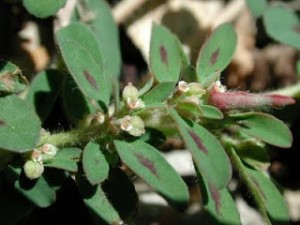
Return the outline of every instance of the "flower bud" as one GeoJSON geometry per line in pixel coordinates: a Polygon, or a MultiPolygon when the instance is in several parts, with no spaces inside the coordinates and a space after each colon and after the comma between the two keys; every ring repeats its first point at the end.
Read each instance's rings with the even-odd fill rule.
{"type": "Polygon", "coordinates": [[[188,84],[184,81],[179,81],[178,84],[178,90],[181,92],[185,92],[189,91],[189,89],[188,84]]]}
{"type": "Polygon", "coordinates": [[[34,149],[32,152],[31,156],[31,160],[35,162],[39,162],[41,163],[43,159],[42,152],[40,149],[34,149]]]}
{"type": "Polygon", "coordinates": [[[31,180],[36,179],[40,177],[44,171],[44,167],[42,163],[37,162],[33,161],[30,160],[25,163],[23,167],[26,177],[30,179],[31,180]]]}
{"type": "Polygon", "coordinates": [[[190,83],[187,85],[188,89],[188,94],[191,95],[201,95],[205,93],[205,90],[200,83],[193,82],[191,83],[190,83]]]}
{"type": "Polygon", "coordinates": [[[145,133],[145,128],[144,121],[138,116],[125,116],[121,121],[120,125],[121,129],[129,133],[130,135],[138,137],[145,133]]]}
{"type": "Polygon", "coordinates": [[[58,148],[55,146],[51,144],[46,144],[41,147],[40,148],[40,149],[42,152],[43,153],[50,156],[55,156],[57,154],[58,148]]]}
{"type": "Polygon", "coordinates": [[[124,101],[127,102],[129,101],[127,100],[134,101],[138,100],[139,96],[139,92],[137,88],[133,86],[131,82],[129,82],[127,86],[125,86],[124,90],[123,88],[122,96],[124,101]]]}

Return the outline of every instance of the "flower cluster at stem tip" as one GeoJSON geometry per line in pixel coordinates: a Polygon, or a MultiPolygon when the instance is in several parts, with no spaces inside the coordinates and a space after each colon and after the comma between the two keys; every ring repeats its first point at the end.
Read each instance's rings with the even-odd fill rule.
{"type": "Polygon", "coordinates": [[[57,147],[51,144],[46,144],[37,149],[34,149],[30,154],[30,159],[26,161],[23,167],[26,177],[32,180],[40,177],[44,171],[44,163],[50,162],[54,158],[57,153],[58,149],[57,147]]]}

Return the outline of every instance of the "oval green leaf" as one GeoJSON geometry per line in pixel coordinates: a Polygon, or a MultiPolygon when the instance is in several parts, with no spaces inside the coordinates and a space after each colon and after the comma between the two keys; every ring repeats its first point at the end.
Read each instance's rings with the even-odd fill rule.
{"type": "Polygon", "coordinates": [[[278,6],[272,6],[267,9],[263,16],[264,22],[266,28],[266,32],[274,39],[280,42],[287,44],[296,48],[300,51],[300,22],[299,18],[296,13],[295,13],[289,9],[284,7],[285,6],[276,5],[278,6]]]}
{"type": "Polygon", "coordinates": [[[83,17],[92,11],[93,15],[91,20],[87,24],[91,29],[94,33],[97,38],[98,43],[102,53],[105,73],[106,73],[108,77],[115,76],[113,77],[118,77],[120,73],[121,65],[121,55],[120,50],[119,35],[117,26],[112,15],[111,9],[106,1],[102,0],[85,0],[85,6],[89,12],[81,16],[83,17]]]}
{"type": "Polygon", "coordinates": [[[263,13],[265,9],[266,9],[268,5],[267,0],[246,0],[247,5],[249,9],[253,15],[253,16],[258,17],[260,17],[263,13]]]}
{"type": "Polygon", "coordinates": [[[174,90],[175,86],[175,83],[173,82],[162,82],[164,83],[160,83],[151,90],[145,94],[142,98],[145,104],[160,103],[165,101],[170,95],[174,90]]]}
{"type": "Polygon", "coordinates": [[[14,186],[16,190],[26,198],[37,206],[40,207],[47,207],[54,203],[56,199],[56,194],[54,190],[48,184],[43,176],[40,177],[36,180],[30,180],[21,174],[22,169],[21,171],[20,165],[9,165],[7,169],[8,175],[17,179],[14,183],[14,186]]]}
{"type": "Polygon", "coordinates": [[[218,140],[207,130],[203,127],[196,123],[192,122],[192,126],[188,126],[186,122],[179,116],[175,110],[171,109],[170,108],[169,112],[172,118],[174,119],[178,126],[179,131],[187,147],[190,151],[193,156],[196,165],[199,169],[202,175],[213,185],[218,189],[222,189],[226,187],[228,183],[231,178],[232,172],[230,161],[225,151],[218,140]]]}
{"type": "Polygon", "coordinates": [[[61,52],[67,66],[71,74],[78,86],[85,96],[91,99],[104,102],[107,105],[109,102],[112,91],[111,83],[107,79],[103,66],[102,57],[100,49],[97,40],[95,36],[90,30],[87,26],[80,23],[74,23],[70,25],[59,30],[56,35],[61,52]]]}
{"type": "Polygon", "coordinates": [[[24,7],[32,14],[37,17],[42,18],[43,18],[56,14],[56,13],[60,8],[64,7],[67,1],[68,0],[45,0],[41,1],[33,0],[23,0],[24,7]]]}
{"type": "Polygon", "coordinates": [[[11,95],[6,97],[0,98],[0,148],[6,150],[17,152],[23,152],[31,150],[35,147],[38,140],[41,127],[40,121],[38,117],[35,113],[33,108],[29,104],[23,100],[13,95],[11,95]]]}
{"type": "Polygon", "coordinates": [[[273,225],[274,224],[289,224],[289,214],[288,209],[282,195],[278,190],[271,180],[267,178],[264,174],[258,171],[248,167],[245,167],[247,172],[257,189],[261,194],[264,200],[264,204],[268,213],[268,215],[273,225]]]}
{"type": "Polygon", "coordinates": [[[52,160],[48,163],[44,163],[45,167],[48,167],[60,169],[72,172],[77,172],[78,170],[77,162],[81,159],[80,158],[82,152],[80,149],[76,148],[61,148],[55,156],[53,160],[52,160]]]}
{"type": "Polygon", "coordinates": [[[177,39],[168,29],[163,26],[153,24],[152,28],[150,48],[150,67],[156,78],[159,82],[177,82],[180,76],[181,60],[180,52],[179,51],[177,39]]]}
{"type": "Polygon", "coordinates": [[[186,186],[184,182],[181,178],[171,166],[167,162],[161,154],[155,148],[150,145],[138,140],[133,142],[128,142],[116,140],[114,143],[117,151],[122,161],[133,171],[167,199],[172,203],[181,205],[186,205],[189,199],[189,194],[186,186]]]}
{"type": "Polygon", "coordinates": [[[25,89],[28,83],[26,79],[22,74],[20,69],[15,65],[14,64],[0,59],[0,92],[11,93],[17,93],[25,89]]]}
{"type": "Polygon", "coordinates": [[[100,149],[100,147],[97,143],[89,142],[86,146],[83,152],[82,163],[84,172],[89,182],[93,185],[99,184],[100,183],[105,180],[108,176],[109,170],[109,166],[104,155],[100,149]]]}
{"type": "Polygon", "coordinates": [[[114,207],[112,205],[105,194],[106,193],[102,190],[101,185],[93,186],[82,177],[77,177],[76,181],[77,183],[84,202],[89,209],[94,213],[104,220],[106,223],[111,224],[118,224],[117,222],[121,221],[121,219],[118,213],[114,207]]]}
{"type": "Polygon", "coordinates": [[[197,62],[196,68],[198,79],[201,84],[205,86],[209,86],[214,80],[218,78],[218,74],[229,64],[235,51],[236,46],[237,42],[237,36],[235,31],[232,25],[228,24],[222,24],[212,33],[210,37],[201,48],[197,62]]]}
{"type": "Polygon", "coordinates": [[[29,90],[25,99],[32,104],[35,108],[36,112],[43,122],[47,117],[51,111],[58,96],[62,87],[63,82],[64,74],[57,70],[50,69],[41,72],[37,74],[31,83],[29,90]]]}
{"type": "Polygon", "coordinates": [[[251,113],[243,113],[239,114],[231,115],[230,116],[235,119],[240,127],[241,131],[249,135],[259,139],[269,144],[283,148],[287,148],[291,147],[293,138],[291,132],[285,123],[271,115],[262,113],[249,112],[251,113]]]}
{"type": "Polygon", "coordinates": [[[211,184],[210,184],[206,178],[202,176],[198,168],[195,166],[196,171],[199,184],[203,203],[205,211],[208,213],[208,224],[216,224],[220,224],[241,225],[240,216],[235,203],[228,189],[224,188],[220,190],[215,187],[211,184]]]}
{"type": "Polygon", "coordinates": [[[209,119],[223,119],[224,117],[223,113],[217,108],[209,105],[200,105],[200,108],[202,112],[202,116],[209,119]]]}

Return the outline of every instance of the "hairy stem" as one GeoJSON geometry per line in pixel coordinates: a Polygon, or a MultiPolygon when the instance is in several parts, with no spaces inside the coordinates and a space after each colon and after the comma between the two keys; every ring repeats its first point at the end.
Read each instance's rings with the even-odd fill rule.
{"type": "Polygon", "coordinates": [[[299,98],[300,96],[300,82],[299,82],[295,84],[281,89],[279,89],[275,91],[266,93],[267,94],[278,94],[291,97],[295,98],[299,98]]]}
{"type": "Polygon", "coordinates": [[[234,167],[235,167],[239,174],[239,176],[248,188],[252,195],[258,207],[258,209],[262,215],[263,219],[265,220],[266,224],[271,225],[271,222],[268,216],[268,213],[265,206],[264,196],[263,195],[259,190],[256,185],[248,174],[244,167],[244,165],[240,158],[237,154],[233,147],[227,147],[229,148],[225,148],[227,153],[229,156],[232,162],[234,167]]]}

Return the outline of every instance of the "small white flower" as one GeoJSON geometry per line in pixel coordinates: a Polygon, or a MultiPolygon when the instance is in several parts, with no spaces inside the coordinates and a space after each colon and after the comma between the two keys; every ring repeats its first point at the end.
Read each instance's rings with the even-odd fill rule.
{"type": "Polygon", "coordinates": [[[132,101],[134,101],[138,99],[139,97],[139,93],[138,89],[135,86],[134,87],[130,81],[124,89],[123,88],[122,96],[124,101],[127,102],[129,98],[132,101]]]}
{"type": "Polygon", "coordinates": [[[144,121],[138,116],[130,116],[128,115],[121,119],[120,128],[124,131],[128,132],[130,135],[138,137],[145,133],[145,128],[144,121]]]}
{"type": "Polygon", "coordinates": [[[42,152],[40,149],[34,149],[32,152],[31,157],[32,161],[41,163],[43,159],[42,152]]]}
{"type": "Polygon", "coordinates": [[[184,81],[179,81],[178,84],[178,90],[182,92],[186,92],[190,90],[189,89],[188,84],[184,81]]]}
{"type": "Polygon", "coordinates": [[[43,153],[50,156],[55,156],[57,154],[58,148],[55,146],[51,144],[46,144],[42,146],[42,148],[41,146],[39,150],[43,153]]]}
{"type": "Polygon", "coordinates": [[[226,86],[222,85],[220,80],[217,80],[215,83],[215,89],[219,92],[223,93],[227,91],[227,90],[226,86]]]}

